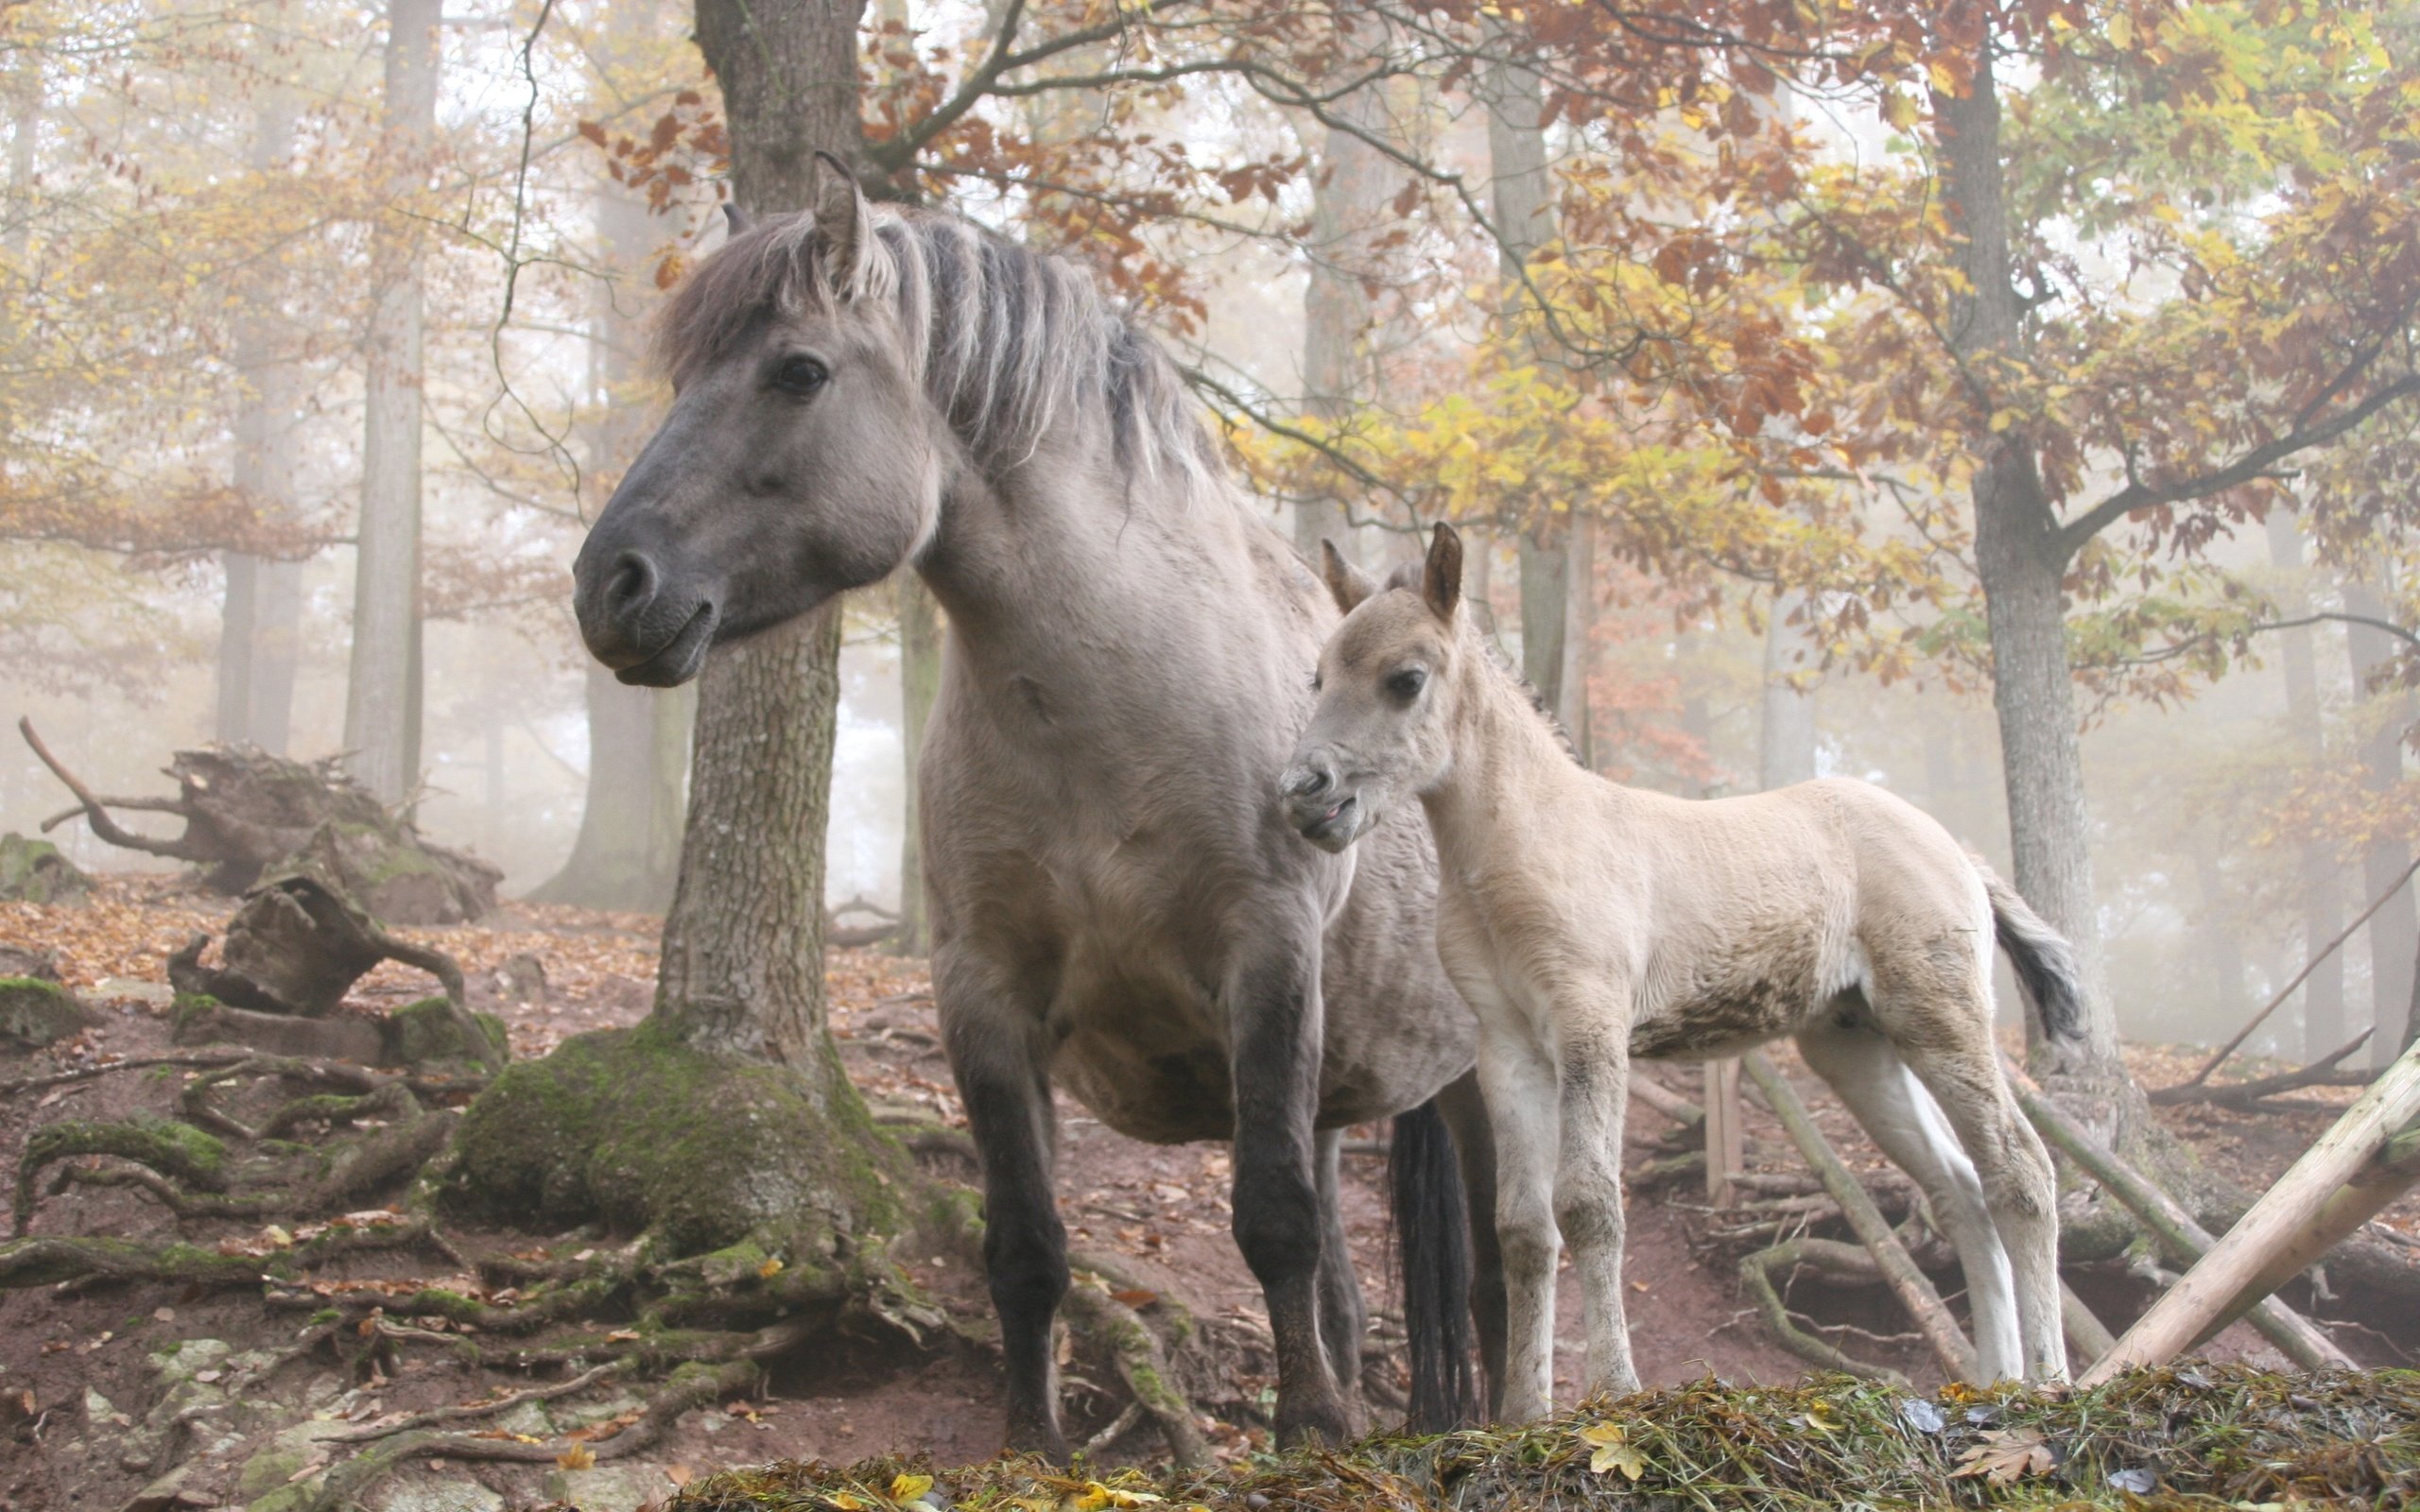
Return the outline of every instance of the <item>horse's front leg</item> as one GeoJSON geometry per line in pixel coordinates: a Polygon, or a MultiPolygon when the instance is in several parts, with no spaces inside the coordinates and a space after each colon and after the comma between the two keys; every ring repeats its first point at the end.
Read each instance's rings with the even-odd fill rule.
{"type": "Polygon", "coordinates": [[[1502,1420],[1520,1423],[1547,1417],[1551,1409],[1557,1269],[1560,1251],[1553,1204],[1559,1123],[1555,1073],[1549,1051],[1509,1005],[1481,996],[1495,1012],[1481,1010],[1478,1070],[1495,1151],[1495,1213],[1505,1302],[1506,1328],[1501,1380],[1490,1389],[1502,1420]]]}
{"type": "Polygon", "coordinates": [[[1025,1012],[986,964],[945,945],[936,952],[933,977],[944,1043],[981,1165],[985,1195],[984,1264],[1000,1328],[1007,1385],[1007,1448],[1040,1452],[1059,1464],[1069,1457],[1060,1420],[1052,1332],[1056,1310],[1070,1284],[1065,1235],[1052,1192],[1056,1121],[1035,1019],[1025,1012]]]}
{"type": "Polygon", "coordinates": [[[1630,1016],[1619,994],[1591,990],[1556,1003],[1561,1118],[1554,1199],[1557,1225],[1573,1256],[1584,1297],[1588,1348],[1587,1395],[1623,1394],[1639,1388],[1628,1333],[1622,1275],[1626,1219],[1620,1182],[1627,1096],[1630,1016]]]}
{"type": "Polygon", "coordinates": [[[1315,1173],[1314,1131],[1322,1040],[1319,944],[1315,936],[1286,948],[1272,939],[1236,971],[1229,987],[1235,1102],[1233,1233],[1264,1293],[1278,1365],[1275,1429],[1281,1446],[1309,1435],[1341,1445],[1357,1431],[1349,1404],[1330,1368],[1320,1325],[1319,1282],[1325,1225],[1315,1173]]]}

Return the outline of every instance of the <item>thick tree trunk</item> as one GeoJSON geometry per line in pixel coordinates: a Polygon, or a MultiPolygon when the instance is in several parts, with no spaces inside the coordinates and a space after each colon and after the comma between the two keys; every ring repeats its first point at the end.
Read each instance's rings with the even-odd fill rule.
{"type": "MultiPolygon", "coordinates": [[[[353,634],[344,738],[354,774],[382,802],[400,804],[416,782],[420,690],[421,465],[424,318],[420,234],[399,207],[390,207],[373,232],[373,305],[366,347],[364,474],[358,525],[353,634]]],[[[406,195],[425,172],[425,155],[434,136],[441,0],[389,0],[382,146],[389,196],[406,195]]]]}
{"type": "Polygon", "coordinates": [[[930,937],[922,853],[919,777],[924,732],[939,690],[942,632],[939,607],[919,575],[906,571],[895,578],[901,647],[903,751],[906,772],[899,924],[890,940],[890,950],[900,955],[922,956],[929,953],[930,937]]]}
{"type": "MultiPolygon", "coordinates": [[[[1992,433],[1979,423],[1973,444],[1977,564],[1984,588],[2017,889],[2047,920],[2073,942],[2084,963],[2087,986],[2080,1043],[2061,1046],[2046,1040],[2037,1016],[2028,1013],[2028,1043],[2037,1074],[2051,1078],[2097,1130],[2126,1153],[2149,1120],[2148,1109],[2120,1059],[2115,1012],[2100,980],[2096,907],[2078,721],[2064,628],[2063,580],[2069,555],[2021,425],[1992,433]]],[[[1943,196],[1951,230],[1962,242],[1962,269],[1970,288],[1950,311],[1949,338],[1961,360],[2020,355],[2023,310],[2014,285],[1998,99],[1988,37],[1979,44],[1972,85],[1964,95],[1932,97],[1944,157],[1943,196]]]]}
{"type": "MultiPolygon", "coordinates": [[[[1302,358],[1303,408],[1314,421],[1340,421],[1369,397],[1365,339],[1373,319],[1373,306],[1362,278],[1370,263],[1369,244],[1383,220],[1388,186],[1385,158],[1350,127],[1383,134],[1387,129],[1385,103],[1378,90],[1367,87],[1341,95],[1332,110],[1344,125],[1327,129],[1314,182],[1302,358]]],[[[1321,540],[1331,540],[1350,558],[1356,557],[1342,500],[1330,496],[1295,503],[1294,543],[1306,559],[1317,563],[1321,540]]],[[[1341,25],[1336,73],[1347,75],[1366,68],[1370,50],[1384,40],[1371,24],[1347,14],[1341,25]]]]}
{"type": "MultiPolygon", "coordinates": [[[[2306,626],[2280,632],[2290,736],[2315,767],[2325,756],[2319,696],[2313,628],[2306,626]]],[[[2308,840],[2300,849],[2303,903],[2302,914],[2306,958],[2336,936],[2342,927],[2342,901],[2331,847],[2322,840],[2308,840]]],[[[2304,986],[2303,1045],[2306,1058],[2318,1058],[2343,1043],[2345,1037],[2345,976],[2342,954],[2330,954],[2310,973],[2304,986]]],[[[2269,514],[2267,527],[2272,564],[2288,576],[2278,600],[2289,618],[2307,614],[2310,606],[2303,574],[2306,563],[2302,532],[2294,516],[2281,508],[2269,514]]]]}
{"type": "MultiPolygon", "coordinates": [[[[2410,887],[2376,914],[2368,927],[2372,959],[2376,1034],[2369,1048],[2373,1066],[2388,1064],[2412,1042],[2420,1016],[2413,1015],[2415,954],[2420,951],[2420,920],[2410,887]]],[[[2365,787],[2381,795],[2392,792],[2404,779],[2404,739],[2412,716],[2411,698],[2400,693],[2366,704],[2360,748],[2365,787]]],[[[2365,697],[2369,675],[2393,658],[2396,644],[2388,635],[2365,626],[2350,625],[2346,632],[2357,696],[2365,697]]],[[[2375,899],[2411,866],[2411,851],[2406,844],[2389,837],[2371,846],[2363,853],[2364,893],[2375,899]]],[[[2345,588],[2347,610],[2382,620],[2392,616],[2376,589],[2356,581],[2345,588]]]]}

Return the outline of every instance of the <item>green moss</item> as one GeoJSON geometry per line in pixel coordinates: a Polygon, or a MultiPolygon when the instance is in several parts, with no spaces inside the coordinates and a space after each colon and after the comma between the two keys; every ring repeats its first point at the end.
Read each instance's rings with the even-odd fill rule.
{"type": "Polygon", "coordinates": [[[56,983],[34,977],[0,976],[0,1038],[28,1048],[41,1048],[81,1032],[92,1021],[89,1014],[65,988],[56,983]]]}
{"type": "Polygon", "coordinates": [[[0,899],[43,904],[66,902],[82,897],[90,889],[90,880],[50,843],[11,833],[0,834],[0,899]]]}
{"type": "Polygon", "coordinates": [[[211,1022],[221,1006],[219,1000],[207,993],[179,993],[173,1001],[169,1017],[172,1042],[185,1042],[184,1036],[193,1030],[211,1022]]]}
{"type": "Polygon", "coordinates": [[[747,1243],[812,1273],[861,1234],[894,1232],[901,1218],[896,1193],[912,1176],[899,1147],[878,1131],[847,1087],[820,1101],[787,1067],[703,1057],[651,1022],[633,1028],[574,1037],[544,1059],[510,1067],[467,1111],[457,1140],[458,1159],[446,1193],[448,1206],[479,1217],[559,1228],[596,1220],[622,1233],[648,1233],[659,1257],[703,1256],[747,1243]]]}
{"type": "MultiPolygon", "coordinates": [[[[379,1025],[384,1045],[383,1059],[389,1064],[412,1065],[481,1059],[478,1050],[467,1044],[448,1000],[440,995],[411,1003],[388,1014],[379,1025]]],[[[505,1022],[493,1013],[478,1013],[474,1016],[489,1040],[494,1057],[500,1059],[508,1053],[505,1022]]]]}

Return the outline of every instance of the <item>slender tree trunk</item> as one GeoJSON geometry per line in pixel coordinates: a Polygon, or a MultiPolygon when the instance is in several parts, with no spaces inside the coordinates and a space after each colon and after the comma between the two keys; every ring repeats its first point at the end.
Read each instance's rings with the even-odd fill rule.
{"type": "Polygon", "coordinates": [[[2245,963],[2238,929],[2226,914],[2229,894],[2218,858],[2206,835],[2199,837],[2194,856],[2200,902],[2198,930],[2204,960],[2210,972],[2209,1017],[2195,1027],[2216,1030],[2213,1038],[2222,1037],[2238,1021],[2246,1005],[2244,990],[2245,963]]]}
{"type": "MultiPolygon", "coordinates": [[[[783,1062],[798,1070],[821,1108],[850,1094],[827,1029],[822,965],[824,854],[838,683],[839,616],[837,604],[712,655],[700,687],[687,826],[676,895],[666,922],[655,1013],[690,1046],[714,1054],[783,1062]]],[[[862,0],[697,0],[696,40],[723,89],[732,143],[732,178],[735,202],[761,215],[811,206],[817,149],[853,160],[858,147],[857,28],[862,0]]]]}
{"type": "MultiPolygon", "coordinates": [[[[352,647],[344,737],[354,775],[386,803],[400,804],[417,781],[420,689],[421,462],[424,334],[421,236],[398,206],[390,206],[373,232],[373,305],[366,347],[364,475],[359,515],[352,647]]],[[[390,198],[406,196],[424,179],[435,125],[441,0],[389,0],[382,149],[390,198]]]]}
{"type": "MultiPolygon", "coordinates": [[[[2063,1094],[2100,1106],[2083,1114],[2089,1125],[2125,1148],[2149,1114],[2120,1058],[2116,1016],[2100,981],[2099,938],[2079,730],[2064,627],[2063,581],[2069,556],[2021,425],[1994,433],[1979,425],[1973,445],[1977,562],[1984,588],[2017,889],[2045,919],[2072,941],[2085,963],[2087,985],[2080,1044],[2068,1048],[2046,1040],[2037,1018],[2028,1013],[2028,1040],[2037,1074],[2056,1080],[2063,1094]]],[[[2020,353],[2022,309],[2014,289],[1993,45],[1988,36],[1979,43],[1972,86],[1965,95],[1932,97],[1944,156],[1944,200],[1951,230],[1962,242],[1962,267],[1970,289],[1951,311],[1949,339],[1962,359],[2014,358],[2020,353]]]]}
{"type": "MultiPolygon", "coordinates": [[[[1512,29],[1491,23],[1476,88],[1487,117],[1490,208],[1495,222],[1501,282],[1500,313],[1511,319],[1530,305],[1526,270],[1530,258],[1556,234],[1546,139],[1543,79],[1516,52],[1512,29]]],[[[1523,673],[1549,709],[1564,711],[1563,687],[1570,569],[1565,522],[1541,515],[1525,522],[1518,541],[1523,673]]]]}
{"type": "MultiPolygon", "coordinates": [[[[2325,759],[2325,750],[2319,697],[2313,628],[2304,627],[2280,632],[2290,736],[2314,766],[2325,759]]],[[[2342,928],[2342,901],[2333,849],[2322,840],[2308,840],[2300,848],[2305,952],[2321,950],[2342,928]]],[[[2345,971],[2342,952],[2323,960],[2304,984],[2304,1052],[2314,1059],[2342,1044],[2345,1037],[2345,971]]],[[[2289,576],[2279,602],[2290,618],[2308,612],[2303,536],[2294,515],[2279,508],[2268,515],[2267,529],[2273,565],[2289,576]]]]}
{"type": "Polygon", "coordinates": [[[1792,593],[1779,595],[1770,613],[1763,653],[1759,755],[1759,786],[1767,791],[1812,779],[1816,775],[1817,731],[1815,691],[1796,680],[1811,671],[1800,654],[1807,643],[1803,628],[1789,623],[1789,614],[1803,603],[1804,594],[1792,593]]]}
{"type": "MultiPolygon", "coordinates": [[[[627,687],[592,663],[584,692],[589,738],[589,776],[579,830],[564,866],[529,896],[535,901],[618,910],[660,911],[669,904],[678,870],[695,687],[666,690],[627,687]]],[[[641,448],[658,413],[644,360],[647,267],[660,236],[644,201],[609,177],[599,175],[594,202],[599,258],[612,276],[595,285],[589,325],[589,388],[595,418],[587,429],[587,469],[599,491],[609,490],[641,448]]],[[[599,62],[611,68],[624,51],[648,44],[660,9],[641,0],[622,0],[611,9],[599,62]]]]}
{"type": "MultiPolygon", "coordinates": [[[[2420,1022],[2411,1009],[2415,997],[2415,954],[2420,953],[2420,919],[2410,885],[2381,908],[2367,926],[2372,958],[2375,1034],[2369,1050],[2373,1065],[2385,1065],[2411,1043],[2420,1022]]],[[[2360,747],[2365,788],[2384,796],[2403,782],[2405,740],[2413,713],[2410,696],[2398,693],[2368,701],[2366,690],[2371,674],[2394,657],[2395,643],[2382,632],[2359,624],[2346,627],[2356,696],[2364,698],[2365,720],[2360,747]]],[[[2364,893],[2376,899],[2411,865],[2410,848],[2391,837],[2373,844],[2363,853],[2364,893]]],[[[2377,589],[2356,581],[2345,588],[2345,602],[2350,611],[2382,619],[2392,618],[2377,589]]]]}
{"type": "Polygon", "coordinates": [[[922,855],[919,778],[925,731],[939,688],[942,637],[940,609],[920,576],[911,571],[896,576],[902,685],[902,728],[906,787],[898,927],[890,945],[897,954],[921,957],[930,951],[930,936],[922,855]]]}
{"type": "Polygon", "coordinates": [[[1595,618],[1595,543],[1598,524],[1593,515],[1575,511],[1570,520],[1567,536],[1562,656],[1555,708],[1582,765],[1595,770],[1592,713],[1588,683],[1593,662],[1593,632],[1595,618]]]}
{"type": "MultiPolygon", "coordinates": [[[[1343,420],[1370,397],[1365,339],[1373,320],[1373,304],[1363,282],[1370,263],[1369,244],[1383,220],[1388,185],[1387,163],[1380,152],[1350,128],[1383,135],[1388,128],[1384,98],[1377,89],[1365,87],[1341,95],[1332,109],[1342,124],[1326,129],[1313,191],[1308,278],[1305,285],[1302,376],[1305,415],[1328,423],[1343,420]]],[[[1295,544],[1307,559],[1316,562],[1322,539],[1331,540],[1350,558],[1356,556],[1342,500],[1332,497],[1298,501],[1295,507],[1295,544]]],[[[1362,71],[1384,36],[1368,18],[1346,11],[1340,23],[1339,75],[1362,71]]]]}
{"type": "MultiPolygon", "coordinates": [[[[250,743],[282,755],[288,743],[300,610],[301,563],[230,551],[222,555],[226,587],[218,662],[216,739],[224,744],[250,743]]],[[[252,290],[253,308],[235,329],[233,361],[246,387],[233,428],[233,485],[261,515],[275,520],[292,515],[295,461],[292,427],[301,401],[301,376],[279,350],[285,335],[279,318],[285,290],[273,284],[252,290]]],[[[251,166],[256,175],[275,171],[292,150],[296,115],[293,98],[283,90],[270,90],[257,111],[251,166]]]]}

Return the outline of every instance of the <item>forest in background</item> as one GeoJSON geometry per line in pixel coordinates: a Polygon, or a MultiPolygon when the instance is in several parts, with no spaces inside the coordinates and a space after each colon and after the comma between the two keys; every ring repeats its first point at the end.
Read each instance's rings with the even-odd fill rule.
{"type": "MultiPolygon", "coordinates": [[[[1875,778],[1928,807],[2072,931],[2100,938],[2116,1019],[2138,1038],[2216,1039],[2407,868],[2415,816],[2404,754],[2411,587],[2414,22],[2393,6],[2006,6],[1987,173],[1946,147],[1975,99],[1973,39],[1910,7],[1623,9],[1002,4],[879,7],[863,17],[864,179],[875,195],[946,207],[1085,262],[1182,355],[1270,521],[1306,546],[1332,533],[1376,565],[1439,517],[1470,528],[1501,638],[1603,771],[1678,793],[1739,792],[1822,771],[1875,778]],[[1988,198],[2006,236],[1981,277],[1963,224],[1988,198]]],[[[352,759],[372,789],[505,867],[509,892],[657,908],[670,892],[692,696],[623,690],[585,660],[567,613],[567,559],[663,401],[645,355],[648,313],[719,231],[722,108],[679,8],[660,4],[51,6],[0,11],[9,152],[0,235],[0,676],[65,761],[104,792],[152,792],[170,751],[213,739],[352,759]]],[[[900,898],[906,716],[933,612],[913,587],[862,593],[848,605],[828,893],[900,898]]],[[[2382,909],[2273,1025],[2268,1049],[2320,1055],[2374,1021],[2381,1058],[2408,1033],[2416,930],[2408,893],[2382,909]]],[[[28,750],[0,752],[0,827],[30,833],[67,800],[28,750]]],[[[118,863],[73,822],[51,833],[85,865],[118,863]]]]}

